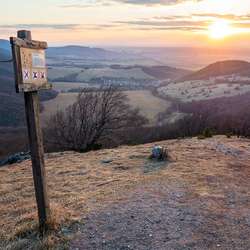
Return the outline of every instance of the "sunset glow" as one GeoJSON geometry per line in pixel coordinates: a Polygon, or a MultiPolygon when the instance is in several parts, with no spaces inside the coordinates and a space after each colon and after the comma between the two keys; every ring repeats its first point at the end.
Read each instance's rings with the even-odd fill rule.
{"type": "Polygon", "coordinates": [[[1,2],[0,17],[0,38],[5,38],[15,34],[17,29],[30,29],[37,39],[47,39],[50,45],[77,44],[96,46],[190,46],[206,46],[210,44],[216,45],[222,44],[230,47],[241,46],[248,47],[250,42],[250,9],[249,0],[243,0],[239,2],[232,0],[151,0],[136,1],[130,0],[126,1],[122,0],[44,0],[31,1],[33,0],[21,1],[14,0],[1,2]],[[29,14],[24,12],[20,13],[19,9],[27,9],[29,14]]]}
{"type": "Polygon", "coordinates": [[[229,22],[225,20],[220,20],[213,22],[209,27],[209,36],[214,39],[222,39],[233,34],[234,32],[233,28],[231,27],[229,22]]]}

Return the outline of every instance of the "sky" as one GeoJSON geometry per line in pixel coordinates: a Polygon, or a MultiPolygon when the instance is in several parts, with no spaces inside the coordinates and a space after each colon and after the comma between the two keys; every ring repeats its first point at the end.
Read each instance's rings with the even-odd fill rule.
{"type": "Polygon", "coordinates": [[[249,47],[250,41],[250,0],[242,0],[238,1],[232,0],[170,0],[23,0],[1,1],[0,6],[0,38],[6,39],[10,36],[15,36],[18,29],[27,29],[32,31],[33,40],[42,40],[46,41],[51,45],[79,44],[93,46],[114,46],[125,47],[130,46],[159,47],[168,47],[170,46],[181,47],[191,46],[196,47],[204,47],[209,46],[214,47],[249,47]]]}

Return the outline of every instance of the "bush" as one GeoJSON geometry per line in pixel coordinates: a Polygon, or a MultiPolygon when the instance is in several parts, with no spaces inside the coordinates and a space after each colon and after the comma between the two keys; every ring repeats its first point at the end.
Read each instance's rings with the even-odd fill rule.
{"type": "Polygon", "coordinates": [[[230,133],[226,133],[226,137],[228,138],[230,138],[234,135],[233,134],[231,131],[230,133]]]}
{"type": "Polygon", "coordinates": [[[213,135],[213,133],[211,129],[209,128],[205,128],[202,135],[206,138],[211,138],[213,135]]]}
{"type": "Polygon", "coordinates": [[[207,138],[203,135],[198,135],[197,139],[202,140],[206,139],[207,138]]]}
{"type": "Polygon", "coordinates": [[[131,108],[127,103],[128,101],[126,96],[115,88],[110,86],[97,91],[87,92],[83,90],[79,94],[76,102],[64,111],[59,111],[50,118],[44,130],[46,143],[54,148],[61,150],[73,150],[81,152],[85,152],[91,150],[99,150],[106,141],[117,140],[115,135],[120,131],[131,128],[139,128],[147,123],[147,119],[140,115],[139,110],[131,108]]]}

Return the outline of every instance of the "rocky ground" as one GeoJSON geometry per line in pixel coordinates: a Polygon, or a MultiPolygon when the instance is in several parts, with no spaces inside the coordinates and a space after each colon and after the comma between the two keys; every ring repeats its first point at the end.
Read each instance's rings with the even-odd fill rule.
{"type": "MultiPolygon", "coordinates": [[[[61,211],[60,216],[73,223],[68,224],[61,222],[60,231],[62,235],[70,235],[67,245],[70,249],[188,249],[250,249],[250,140],[218,136],[207,140],[189,139],[165,141],[157,143],[92,152],[85,154],[69,152],[48,155],[46,165],[48,176],[49,192],[53,210],[61,211]],[[170,155],[169,161],[165,162],[152,161],[148,159],[152,148],[155,144],[167,147],[170,155]]],[[[20,163],[1,168],[0,192],[2,200],[0,204],[0,226],[6,234],[13,234],[12,230],[36,219],[29,160],[20,163]]],[[[3,247],[12,249],[15,245],[21,249],[39,249],[35,240],[28,235],[19,233],[15,240],[6,238],[3,247]]],[[[53,247],[62,247],[59,243],[53,247]]]]}

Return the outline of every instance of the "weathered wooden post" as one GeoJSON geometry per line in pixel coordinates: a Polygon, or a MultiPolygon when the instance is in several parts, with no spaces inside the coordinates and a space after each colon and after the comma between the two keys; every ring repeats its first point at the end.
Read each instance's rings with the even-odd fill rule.
{"type": "Polygon", "coordinates": [[[45,49],[48,47],[46,42],[33,41],[31,37],[31,31],[21,30],[17,34],[17,38],[11,37],[10,40],[12,48],[15,75],[16,89],[16,93],[24,92],[26,115],[29,140],[32,162],[33,178],[34,182],[36,199],[37,203],[39,220],[40,232],[43,233],[46,231],[48,225],[48,221],[50,217],[49,198],[48,200],[46,179],[42,133],[40,125],[39,108],[39,104],[38,89],[47,89],[51,88],[47,81],[47,70],[45,60],[45,49]]]}

